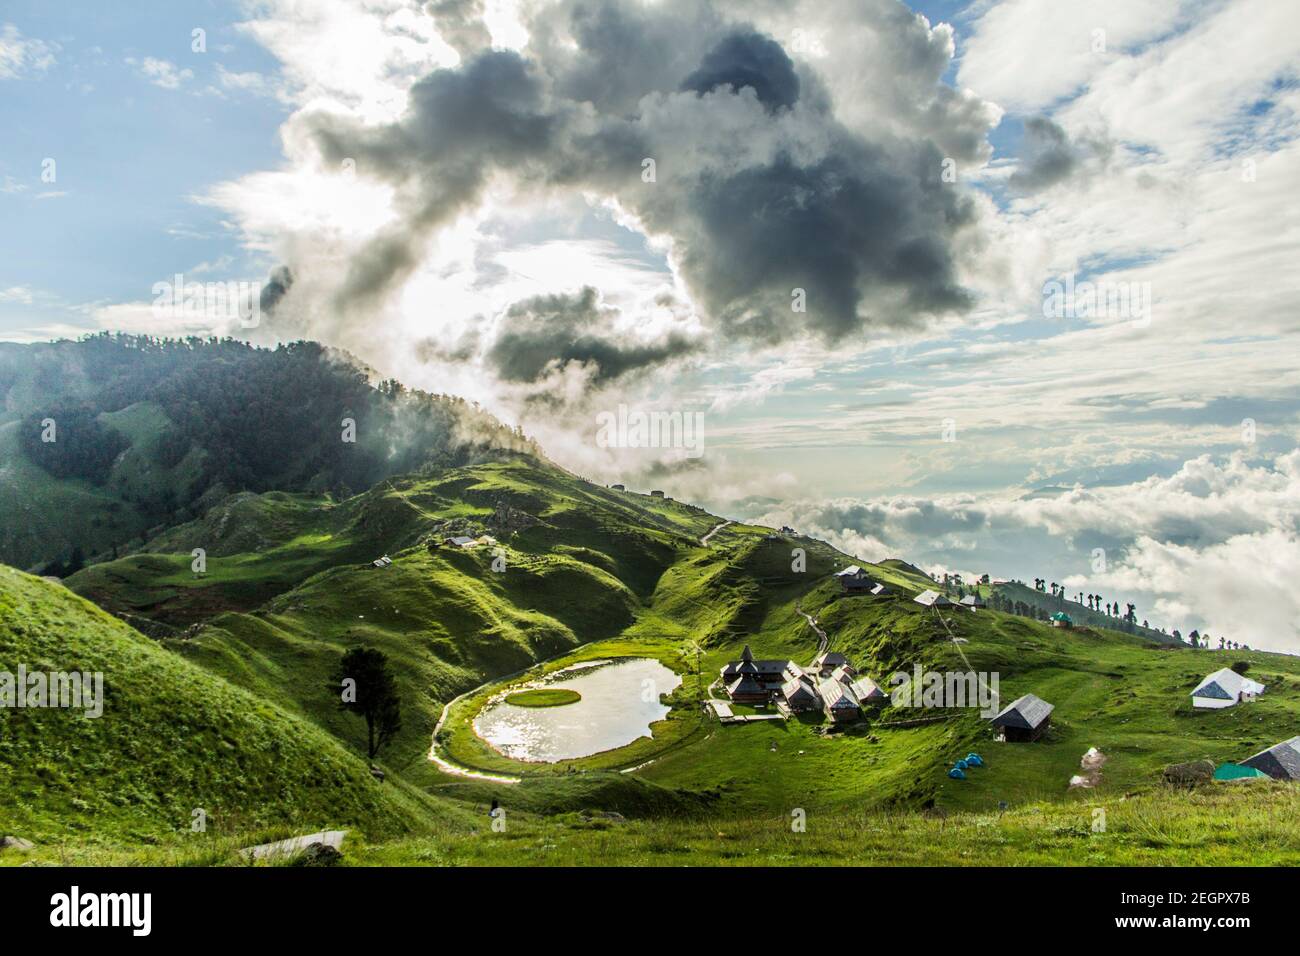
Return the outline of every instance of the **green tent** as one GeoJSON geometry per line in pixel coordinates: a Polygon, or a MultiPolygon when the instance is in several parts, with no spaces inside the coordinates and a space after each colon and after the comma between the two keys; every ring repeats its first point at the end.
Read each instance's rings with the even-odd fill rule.
{"type": "Polygon", "coordinates": [[[1214,780],[1230,780],[1253,779],[1261,778],[1268,779],[1267,775],[1257,769],[1233,763],[1226,763],[1219,766],[1212,775],[1214,780]]]}

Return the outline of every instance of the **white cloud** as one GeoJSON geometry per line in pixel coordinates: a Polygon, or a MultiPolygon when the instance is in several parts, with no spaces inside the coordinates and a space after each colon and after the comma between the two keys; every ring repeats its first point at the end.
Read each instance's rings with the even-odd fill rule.
{"type": "Polygon", "coordinates": [[[1294,584],[1300,571],[1300,453],[1298,449],[1268,462],[1252,462],[1242,451],[1218,460],[1207,455],[1186,462],[1174,474],[1131,483],[1023,497],[961,495],[793,502],[768,510],[757,518],[767,524],[787,523],[866,560],[934,554],[936,566],[989,570],[996,576],[1045,577],[1139,603],[1139,617],[1169,628],[1209,630],[1262,649],[1300,653],[1300,591],[1294,584]],[[1102,570],[1093,565],[1093,547],[1103,547],[1107,563],[1102,570]],[[1016,563],[1014,567],[997,566],[999,560],[1016,563]]]}
{"type": "Polygon", "coordinates": [[[0,80],[15,79],[23,76],[42,73],[54,64],[60,46],[37,39],[25,37],[13,23],[5,23],[0,30],[0,80]]]}
{"type": "Polygon", "coordinates": [[[6,289],[0,289],[0,302],[10,302],[28,305],[33,304],[33,294],[31,288],[24,286],[12,286],[6,289]]]}
{"type": "Polygon", "coordinates": [[[1052,0],[1005,0],[992,6],[973,24],[971,37],[962,45],[958,78],[963,85],[1009,109],[1024,112],[1044,109],[1061,99],[1075,94],[1098,74],[1174,28],[1185,11],[1197,5],[1196,0],[1091,0],[1087,3],[1063,3],[1052,0]]]}
{"type": "Polygon", "coordinates": [[[195,77],[193,71],[188,68],[181,68],[169,61],[152,57],[146,57],[139,60],[133,57],[127,57],[124,62],[135,67],[144,78],[154,85],[167,90],[176,90],[195,77]]]}
{"type": "Polygon", "coordinates": [[[269,0],[265,3],[245,4],[254,15],[238,26],[280,60],[289,95],[297,104],[345,109],[371,121],[395,117],[405,105],[407,89],[415,80],[436,67],[455,64],[457,54],[437,35],[432,18],[406,0],[320,0],[309,5],[292,0],[269,0]]]}
{"type": "Polygon", "coordinates": [[[223,64],[217,64],[218,79],[221,89],[238,93],[246,93],[259,96],[268,96],[273,95],[278,91],[276,80],[256,71],[236,72],[227,70],[223,64]]]}

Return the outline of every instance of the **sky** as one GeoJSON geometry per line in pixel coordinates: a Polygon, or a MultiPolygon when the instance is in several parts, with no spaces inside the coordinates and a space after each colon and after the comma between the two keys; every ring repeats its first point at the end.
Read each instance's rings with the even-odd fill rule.
{"type": "Polygon", "coordinates": [[[905,4],[896,0],[438,0],[291,0],[65,6],[8,0],[0,19],[0,339],[36,341],[109,329],[166,334],[233,334],[265,344],[305,337],[320,339],[413,386],[468,396],[532,434],[557,462],[594,480],[657,488],[729,516],[797,527],[868,561],[899,555],[930,570],[1061,581],[1071,590],[1131,601],[1150,623],[1300,653],[1300,370],[1297,254],[1300,250],[1300,14],[1289,0],[958,0],[905,4]],[[181,282],[275,285],[252,323],[212,310],[159,308],[159,288],[181,282]],[[599,428],[620,410],[688,414],[701,430],[657,448],[635,448],[599,428]]]}

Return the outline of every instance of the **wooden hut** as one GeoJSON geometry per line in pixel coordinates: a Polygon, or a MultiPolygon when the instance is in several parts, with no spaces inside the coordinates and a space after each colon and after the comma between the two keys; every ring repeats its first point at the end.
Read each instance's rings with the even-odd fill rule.
{"type": "Polygon", "coordinates": [[[837,681],[828,679],[822,681],[818,689],[823,711],[834,722],[847,722],[860,719],[861,713],[858,703],[846,686],[837,681]]]}
{"type": "Polygon", "coordinates": [[[862,568],[856,565],[852,565],[835,573],[835,577],[839,580],[842,591],[846,593],[868,593],[875,584],[862,568]]]}
{"type": "Polygon", "coordinates": [[[1002,730],[1004,738],[1007,742],[1026,742],[1038,740],[1050,725],[1050,716],[1055,707],[1032,694],[1026,694],[1011,703],[992,719],[992,725],[1002,730]]]}

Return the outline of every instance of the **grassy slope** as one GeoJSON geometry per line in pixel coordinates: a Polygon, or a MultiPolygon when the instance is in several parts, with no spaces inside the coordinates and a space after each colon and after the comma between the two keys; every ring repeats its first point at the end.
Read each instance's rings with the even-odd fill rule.
{"type": "Polygon", "coordinates": [[[590,641],[613,637],[634,621],[666,568],[714,523],[712,518],[685,505],[612,492],[535,463],[517,460],[450,470],[431,478],[394,479],[343,503],[279,494],[239,497],[203,518],[152,541],[148,552],[90,568],[69,580],[70,586],[109,607],[173,624],[207,621],[195,638],[165,639],[166,646],[268,699],[309,717],[353,746],[361,743],[361,727],[335,709],[325,686],[342,651],[361,643],[383,649],[395,663],[404,700],[403,730],[386,756],[393,764],[423,776],[430,772],[425,757],[442,703],[492,676],[507,674],[590,641]],[[492,571],[493,548],[464,551],[440,546],[442,523],[453,520],[487,531],[499,503],[535,516],[539,523],[501,541],[506,573],[492,571]],[[190,572],[190,548],[208,550],[208,573],[200,578],[190,572]],[[385,570],[370,567],[369,559],[386,552],[395,562],[385,570]]]}
{"type": "MultiPolygon", "coordinates": [[[[405,707],[403,732],[387,758],[410,779],[443,794],[485,804],[501,787],[442,776],[423,758],[442,703],[480,683],[561,655],[545,668],[603,656],[654,655],[685,676],[671,713],[650,738],[610,754],[543,767],[506,760],[468,732],[471,716],[499,685],[455,705],[442,741],[452,757],[482,769],[536,775],[508,791],[512,807],[556,814],[586,807],[678,816],[686,809],[777,839],[791,807],[831,816],[928,805],[977,814],[1007,803],[1060,802],[1064,815],[1156,785],[1166,763],[1196,758],[1237,759],[1300,730],[1300,668],[1279,655],[1158,650],[1148,641],[1110,631],[1064,631],[994,612],[949,611],[948,625],[909,599],[930,580],[901,560],[868,567],[893,590],[887,596],[841,596],[829,573],[852,560],[817,541],[773,536],[769,529],[729,525],[703,549],[697,542],[718,520],[686,505],[606,490],[523,460],[455,469],[430,478],[395,479],[343,504],[297,496],[257,495],[153,542],[150,554],[90,569],[72,584],[123,601],[140,592],[137,610],[209,620],[196,638],[163,644],[233,681],[307,717],[355,747],[361,729],[331,707],[322,688],[339,653],[359,641],[383,648],[398,665],[405,707]],[[813,613],[838,649],[879,680],[916,662],[938,669],[965,669],[948,631],[968,641],[960,647],[975,668],[1000,672],[1003,702],[1031,690],[1057,705],[1051,737],[1034,745],[995,745],[985,722],[967,711],[924,726],[891,729],[880,724],[927,714],[887,711],[860,732],[827,737],[810,721],[723,727],[701,720],[696,703],[721,666],[749,642],[757,655],[812,660],[818,641],[798,609],[813,613]],[[487,519],[500,501],[536,516],[542,523],[502,540],[508,571],[493,573],[491,552],[428,548],[422,538],[451,518],[491,532],[487,519]],[[1242,658],[1271,689],[1257,704],[1218,713],[1192,713],[1187,695],[1201,675],[1242,658]],[[1066,792],[1066,784],[1089,745],[1110,755],[1098,790],[1066,792]],[[953,758],[978,748],[990,764],[959,783],[944,776],[953,758]],[[208,577],[188,574],[188,548],[210,539],[208,577]],[[235,596],[242,609],[213,616],[206,592],[235,596]],[[396,561],[384,571],[356,564],[386,550],[396,561]],[[792,570],[794,548],[806,551],[806,571],[792,570]],[[600,772],[646,764],[633,775],[600,772]],[[296,575],[324,568],[292,588],[296,575]]],[[[449,853],[486,861],[495,852],[448,837],[375,852],[430,858],[449,853]]],[[[660,831],[647,821],[610,853],[624,861],[654,859],[660,831]]],[[[762,862],[781,862],[787,849],[768,847],[762,862]]],[[[545,823],[534,822],[539,841],[554,840],[545,823]]],[[[920,837],[933,823],[908,817],[920,837]]],[[[973,834],[992,824],[974,815],[973,834]]],[[[883,826],[864,817],[864,835],[883,826]]]]}
{"type": "Polygon", "coordinates": [[[433,826],[443,811],[430,799],[401,783],[378,784],[370,777],[366,764],[320,730],[172,655],[94,606],[58,586],[0,566],[0,661],[5,669],[103,672],[106,698],[103,716],[91,719],[72,709],[0,709],[0,832],[15,832],[36,840],[84,832],[96,840],[151,841],[189,834],[194,808],[206,810],[212,833],[293,827],[310,831],[332,825],[358,827],[377,836],[433,826]]]}
{"type": "MultiPolygon", "coordinates": [[[[1053,596],[1050,592],[1040,591],[1018,582],[1008,582],[1004,584],[980,586],[980,593],[987,598],[994,592],[1012,601],[1021,601],[1033,607],[1040,608],[1049,615],[1062,611],[1068,614],[1077,626],[1087,626],[1128,631],[1128,625],[1100,611],[1095,611],[1076,601],[1053,596]]],[[[1138,623],[1130,632],[1164,643],[1175,643],[1177,639],[1154,628],[1144,628],[1138,623]]]]}
{"type": "MultiPolygon", "coordinates": [[[[506,831],[492,832],[484,807],[470,826],[376,843],[352,838],[344,844],[345,862],[356,865],[408,866],[457,865],[528,866],[780,866],[895,865],[932,866],[1124,866],[1147,865],[1222,866],[1294,866],[1300,863],[1300,789],[1277,783],[1247,784],[1221,784],[1193,792],[1162,790],[1132,798],[1081,805],[1039,803],[999,813],[920,814],[875,812],[852,808],[807,814],[805,833],[793,832],[788,811],[722,820],[663,805],[655,817],[625,821],[571,812],[538,816],[520,807],[517,791],[506,796],[506,831]],[[1105,811],[1105,831],[1094,831],[1097,808],[1105,811]]],[[[136,848],[110,847],[77,848],[72,860],[101,865],[239,865],[235,840],[215,840],[201,848],[189,845],[136,848]]],[[[68,850],[42,847],[23,858],[66,863],[68,850]]]]}
{"type": "Polygon", "coordinates": [[[1222,784],[1192,793],[1165,789],[1139,797],[1084,804],[1038,803],[1002,813],[963,813],[948,815],[878,812],[852,807],[807,812],[805,832],[793,832],[791,810],[797,803],[772,813],[722,819],[679,816],[622,823],[576,817],[540,818],[508,814],[506,832],[417,838],[355,849],[354,863],[384,865],[630,865],[644,866],[759,865],[768,866],[891,865],[938,866],[985,865],[1100,865],[1275,866],[1300,864],[1300,829],[1294,824],[1300,809],[1300,790],[1284,784],[1222,784]],[[1105,811],[1105,832],[1093,832],[1097,807],[1105,811]]]}
{"type": "Polygon", "coordinates": [[[134,503],[166,490],[179,496],[198,475],[202,452],[192,452],[170,468],[161,464],[160,443],[173,428],[160,407],[147,401],[99,416],[102,423],[123,435],[130,444],[115,462],[107,481],[99,487],[81,479],[57,479],[27,459],[22,452],[17,433],[21,423],[15,416],[0,419],[0,507],[0,549],[12,562],[25,566],[36,561],[53,546],[67,554],[77,545],[89,556],[142,541],[151,520],[134,503]]]}

